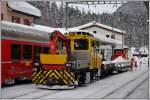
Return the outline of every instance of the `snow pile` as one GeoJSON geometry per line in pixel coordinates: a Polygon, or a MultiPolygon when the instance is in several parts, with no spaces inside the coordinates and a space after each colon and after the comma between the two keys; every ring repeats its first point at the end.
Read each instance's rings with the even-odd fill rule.
{"type": "Polygon", "coordinates": [[[115,63],[120,62],[129,62],[122,57],[123,56],[118,56],[115,60],[111,61],[115,63]]]}
{"type": "Polygon", "coordinates": [[[9,1],[8,4],[8,6],[14,10],[18,11],[32,15],[39,17],[41,16],[41,14],[40,10],[36,8],[28,3],[24,1],[15,1],[17,2],[13,1],[9,1]]]}

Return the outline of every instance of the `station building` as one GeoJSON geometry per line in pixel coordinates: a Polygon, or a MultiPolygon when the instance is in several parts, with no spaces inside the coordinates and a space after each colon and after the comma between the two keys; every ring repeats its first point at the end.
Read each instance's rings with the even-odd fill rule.
{"type": "Polygon", "coordinates": [[[0,6],[2,7],[0,8],[1,14],[1,20],[2,20],[15,23],[23,24],[28,25],[30,26],[34,24],[34,21],[36,17],[40,17],[41,15],[41,14],[40,10],[35,7],[24,1],[2,1],[0,4],[1,4],[0,6]]]}
{"type": "Polygon", "coordinates": [[[101,54],[102,52],[103,59],[108,60],[112,59],[111,58],[111,54],[112,55],[114,49],[120,49],[124,47],[124,37],[126,34],[126,32],[122,30],[106,25],[93,21],[94,22],[92,22],[82,25],[75,27],[72,28],[76,29],[83,30],[91,32],[97,34],[104,36],[108,38],[114,39],[115,40],[120,41],[121,44],[120,45],[116,45],[104,44],[102,42],[101,50],[101,54]]]}
{"type": "Polygon", "coordinates": [[[73,28],[87,31],[92,32],[96,34],[99,34],[107,37],[108,38],[109,38],[117,40],[124,42],[124,37],[126,33],[125,31],[119,29],[106,25],[93,21],[93,22],[88,23],[80,26],[74,27],[73,28]]]}

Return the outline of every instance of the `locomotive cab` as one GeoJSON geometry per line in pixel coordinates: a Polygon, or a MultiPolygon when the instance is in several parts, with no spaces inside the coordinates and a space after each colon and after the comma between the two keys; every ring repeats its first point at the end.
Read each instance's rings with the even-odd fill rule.
{"type": "Polygon", "coordinates": [[[100,75],[98,75],[98,70],[100,70],[101,63],[100,50],[100,42],[94,38],[94,36],[88,32],[84,31],[72,31],[65,35],[70,39],[71,53],[71,58],[75,60],[76,64],[76,66],[72,66],[73,69],[78,71],[78,73],[76,73],[79,78],[79,82],[84,83],[89,83],[91,79],[92,80],[95,79],[95,78],[100,75]]]}
{"type": "Polygon", "coordinates": [[[39,56],[39,62],[34,64],[36,69],[33,75],[33,79],[32,79],[35,84],[40,84],[49,86],[58,85],[70,85],[68,86],[76,85],[75,77],[73,73],[70,71],[70,67],[72,66],[68,66],[68,62],[70,58],[70,49],[69,47],[67,38],[62,35],[59,31],[53,31],[55,32],[51,33],[50,40],[50,49],[49,54],[44,54],[40,53],[39,56]]]}

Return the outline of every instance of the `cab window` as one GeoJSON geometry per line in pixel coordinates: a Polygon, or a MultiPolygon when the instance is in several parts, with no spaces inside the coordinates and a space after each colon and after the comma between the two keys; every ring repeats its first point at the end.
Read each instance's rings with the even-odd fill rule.
{"type": "Polygon", "coordinates": [[[77,50],[88,50],[88,40],[86,39],[75,39],[74,42],[74,49],[77,50]]]}
{"type": "Polygon", "coordinates": [[[66,54],[66,47],[64,42],[60,39],[58,39],[57,42],[57,53],[60,54],[66,54]]]}
{"type": "Polygon", "coordinates": [[[49,48],[47,47],[43,47],[42,53],[44,53],[48,54],[49,50],[49,48]]]}

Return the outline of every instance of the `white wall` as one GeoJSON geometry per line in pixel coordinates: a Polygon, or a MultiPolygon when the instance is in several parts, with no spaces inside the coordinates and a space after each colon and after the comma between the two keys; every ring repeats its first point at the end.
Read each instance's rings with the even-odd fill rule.
{"type": "Polygon", "coordinates": [[[122,34],[121,34],[107,30],[103,29],[102,28],[93,26],[94,27],[89,27],[85,29],[84,30],[92,32],[94,31],[98,32],[96,33],[104,36],[109,35],[110,35],[110,39],[111,37],[111,35],[115,34],[115,39],[121,41],[122,41],[122,34]]]}
{"type": "MultiPolygon", "coordinates": [[[[102,29],[103,28],[92,26],[94,27],[89,27],[83,30],[87,31],[91,31],[90,32],[96,31],[96,33],[104,36],[109,35],[109,38],[111,38],[111,35],[115,34],[115,39],[121,41],[122,43],[123,35],[116,32],[108,31],[110,30],[102,29]]],[[[112,52],[112,46],[110,45],[104,45],[106,46],[102,45],[100,47],[103,52],[104,50],[104,53],[103,58],[108,61],[111,60],[112,52]]],[[[120,48],[123,46],[121,45],[117,46],[115,46],[120,48]]]]}

